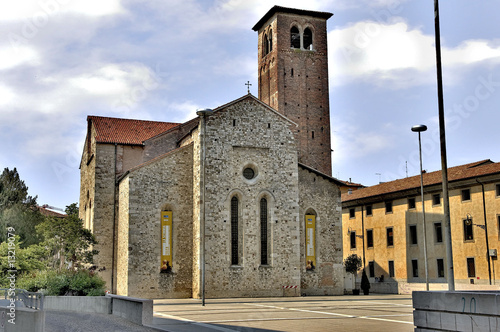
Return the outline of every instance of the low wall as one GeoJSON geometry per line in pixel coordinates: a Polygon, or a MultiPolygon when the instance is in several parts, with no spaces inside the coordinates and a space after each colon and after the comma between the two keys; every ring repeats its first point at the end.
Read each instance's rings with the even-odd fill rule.
{"type": "Polygon", "coordinates": [[[109,294],[105,297],[108,297],[112,299],[112,314],[126,319],[137,324],[142,325],[151,325],[153,317],[153,300],[149,299],[145,299],[114,295],[109,294]]]}
{"type": "Polygon", "coordinates": [[[453,292],[441,291],[435,291],[431,292],[423,291],[416,291],[412,293],[413,301],[415,331],[500,331],[500,292],[488,291],[457,291],[453,292]]]}
{"type": "Polygon", "coordinates": [[[112,314],[111,303],[111,298],[103,296],[45,296],[44,301],[44,309],[47,310],[73,311],[90,313],[112,314]]]}
{"type": "Polygon", "coordinates": [[[7,306],[0,307],[0,332],[45,332],[45,312],[42,310],[36,310],[22,307],[18,307],[13,310],[7,306]]]}

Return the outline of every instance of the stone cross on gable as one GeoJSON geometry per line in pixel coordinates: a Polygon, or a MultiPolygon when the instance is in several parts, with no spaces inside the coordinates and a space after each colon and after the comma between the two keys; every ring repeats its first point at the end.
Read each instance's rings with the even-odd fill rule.
{"type": "Polygon", "coordinates": [[[248,91],[247,91],[249,95],[250,93],[250,86],[252,86],[252,85],[248,80],[247,83],[244,84],[248,86],[247,87],[248,91]]]}

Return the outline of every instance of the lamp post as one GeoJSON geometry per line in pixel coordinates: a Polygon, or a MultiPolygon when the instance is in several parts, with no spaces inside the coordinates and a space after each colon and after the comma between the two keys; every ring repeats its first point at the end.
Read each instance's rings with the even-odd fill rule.
{"type": "Polygon", "coordinates": [[[447,265],[448,271],[447,275],[448,285],[448,291],[455,291],[452,241],[451,226],[449,202],[448,183],[448,171],[446,145],[445,123],[444,108],[444,98],[442,78],[441,48],[440,43],[440,32],[439,9],[439,0],[434,0],[435,36],[436,60],[437,79],[438,105],[440,136],[441,164],[442,172],[443,205],[444,215],[445,232],[447,259],[447,265]]]}
{"type": "Polygon", "coordinates": [[[212,114],[214,112],[210,109],[199,109],[196,113],[200,118],[200,127],[201,155],[200,162],[201,166],[200,177],[201,199],[200,214],[200,259],[201,281],[201,286],[202,306],[205,306],[205,219],[206,215],[205,210],[205,178],[206,146],[206,117],[212,114]]]}
{"type": "Polygon", "coordinates": [[[425,206],[424,202],[423,181],[422,157],[421,140],[421,132],[427,131],[427,126],[423,125],[415,125],[410,129],[414,132],[418,132],[419,144],[420,168],[421,195],[422,206],[423,222],[423,228],[424,254],[425,270],[425,274],[426,290],[429,291],[428,263],[427,258],[427,248],[426,229],[425,206]]]}

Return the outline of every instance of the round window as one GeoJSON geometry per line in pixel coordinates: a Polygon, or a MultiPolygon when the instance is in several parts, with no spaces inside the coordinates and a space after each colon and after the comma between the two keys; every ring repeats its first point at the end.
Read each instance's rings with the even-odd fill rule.
{"type": "Polygon", "coordinates": [[[254,178],[255,176],[255,171],[251,168],[248,167],[243,170],[243,175],[246,179],[250,180],[254,178]]]}

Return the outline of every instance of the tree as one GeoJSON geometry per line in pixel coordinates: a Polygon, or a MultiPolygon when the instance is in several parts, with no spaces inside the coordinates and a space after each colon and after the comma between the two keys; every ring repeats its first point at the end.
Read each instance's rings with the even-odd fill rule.
{"type": "MultiPolygon", "coordinates": [[[[16,231],[16,235],[20,236],[20,246],[24,248],[32,244],[36,244],[40,242],[40,238],[34,230],[36,225],[42,222],[44,218],[37,209],[36,198],[28,195],[28,188],[21,179],[16,169],[10,170],[6,167],[0,177],[0,226],[3,231],[9,226],[14,227],[16,231]]],[[[6,232],[0,231],[0,242],[6,241],[6,232]]]]}
{"type": "Polygon", "coordinates": [[[93,256],[99,252],[91,248],[97,243],[94,236],[89,230],[84,228],[82,220],[78,218],[78,208],[75,203],[67,206],[66,211],[69,215],[64,218],[46,217],[45,221],[36,227],[36,230],[43,236],[44,240],[41,244],[47,247],[55,259],[53,261],[52,266],[62,271],[65,267],[68,262],[71,268],[77,269],[82,264],[91,264],[93,261],[93,256]]]}
{"type": "Polygon", "coordinates": [[[362,261],[360,257],[355,254],[351,254],[351,255],[347,257],[344,261],[345,271],[354,275],[360,270],[362,263],[362,261]]]}
{"type": "Polygon", "coordinates": [[[344,266],[347,273],[351,273],[353,276],[352,282],[353,286],[353,294],[359,294],[359,289],[355,290],[355,278],[357,273],[361,267],[362,265],[362,261],[360,257],[355,254],[351,254],[351,255],[347,257],[344,261],[344,266]]]}

